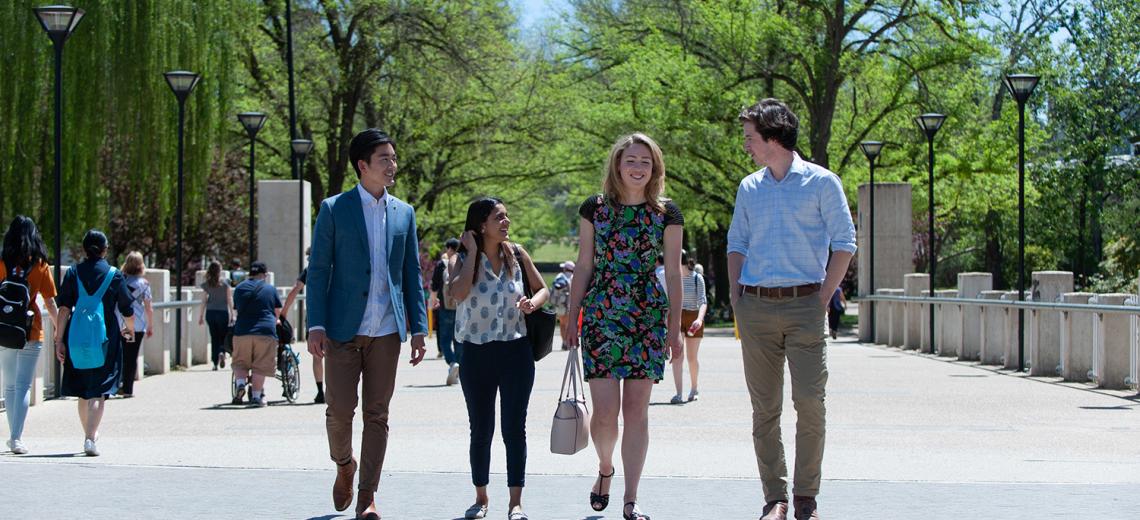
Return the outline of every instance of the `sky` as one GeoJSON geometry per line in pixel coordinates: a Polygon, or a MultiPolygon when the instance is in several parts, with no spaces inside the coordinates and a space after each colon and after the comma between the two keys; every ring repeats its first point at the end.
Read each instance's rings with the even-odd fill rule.
{"type": "Polygon", "coordinates": [[[519,21],[520,25],[524,30],[531,27],[547,15],[558,11],[564,8],[568,5],[568,0],[512,0],[512,3],[515,7],[519,15],[519,21]]]}

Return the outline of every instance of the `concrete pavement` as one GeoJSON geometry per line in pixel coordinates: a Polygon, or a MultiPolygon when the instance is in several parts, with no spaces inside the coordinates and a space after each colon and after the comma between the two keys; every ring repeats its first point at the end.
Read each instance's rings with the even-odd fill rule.
{"type": "MultiPolygon", "coordinates": [[[[1075,511],[1094,518],[1131,519],[1140,508],[1140,401],[1132,394],[1103,391],[880,347],[862,345],[842,336],[829,347],[828,444],[820,502],[825,518],[960,518],[963,514],[1003,518],[1067,518],[1075,511]]],[[[139,381],[134,399],[110,401],[99,442],[101,458],[81,457],[82,439],[74,400],[50,401],[31,410],[24,438],[32,452],[26,456],[0,455],[0,480],[5,497],[27,497],[0,501],[0,518],[337,518],[328,497],[334,470],[327,456],[322,406],[283,403],[277,381],[267,384],[273,406],[259,409],[229,406],[228,373],[199,368],[139,381]]],[[[656,388],[650,412],[651,446],[639,499],[655,520],[707,518],[757,518],[762,504],[751,440],[751,414],[737,343],[728,337],[709,337],[701,348],[701,401],[679,406],[667,404],[673,392],[670,376],[656,388]]],[[[402,366],[392,410],[391,440],[379,497],[385,518],[444,519],[460,517],[472,498],[467,461],[467,421],[460,388],[443,386],[445,366],[433,358],[416,367],[402,366]]],[[[587,497],[597,467],[592,448],[571,457],[549,454],[548,435],[565,356],[557,351],[539,364],[530,411],[527,510],[534,519],[620,519],[622,480],[615,480],[611,508],[598,515],[588,508],[587,497]]],[[[505,517],[505,465],[500,442],[495,445],[492,468],[492,518],[505,517]]],[[[794,415],[788,389],[783,424],[787,453],[794,453],[794,415]]],[[[306,356],[303,398],[311,401],[313,386],[306,356]]]]}

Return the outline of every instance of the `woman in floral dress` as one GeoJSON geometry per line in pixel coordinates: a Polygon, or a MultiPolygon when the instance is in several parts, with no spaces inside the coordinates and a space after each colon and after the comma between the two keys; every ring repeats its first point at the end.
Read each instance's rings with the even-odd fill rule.
{"type": "Polygon", "coordinates": [[[670,201],[661,199],[665,172],[661,152],[656,142],[641,133],[621,137],[611,149],[601,195],[591,196],[580,207],[579,256],[567,311],[572,317],[583,311],[581,330],[568,335],[571,348],[581,345],[586,377],[590,385],[593,407],[591,434],[599,460],[599,476],[589,496],[592,509],[602,511],[609,505],[609,484],[614,474],[613,453],[619,437],[618,418],[620,412],[625,430],[621,437],[625,487],[622,515],[626,519],[649,520],[637,507],[637,491],[648,445],[648,404],[653,385],[663,378],[667,347],[677,356],[680,352],[680,307],[681,301],[680,264],[683,218],[679,209],[670,201]],[[655,260],[663,251],[669,295],[664,294],[654,272],[655,260]]]}

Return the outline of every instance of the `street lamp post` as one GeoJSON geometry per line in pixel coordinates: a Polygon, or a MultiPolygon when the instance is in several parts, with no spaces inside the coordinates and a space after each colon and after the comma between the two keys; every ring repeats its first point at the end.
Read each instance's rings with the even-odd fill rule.
{"type": "MultiPolygon", "coordinates": [[[[185,71],[173,71],[164,73],[165,80],[176,97],[178,104],[178,167],[177,190],[176,229],[176,300],[181,303],[182,295],[183,263],[182,259],[183,245],[183,215],[184,175],[183,170],[185,103],[188,97],[200,81],[200,76],[196,73],[185,71]]],[[[176,311],[176,339],[175,360],[176,364],[181,365],[181,344],[182,310],[179,306],[176,311]]]]}
{"type": "MultiPolygon", "coordinates": [[[[304,263],[304,255],[303,226],[305,219],[309,218],[309,214],[306,210],[303,200],[303,175],[298,175],[298,208],[299,212],[298,237],[298,265],[299,273],[304,263]]],[[[299,173],[303,172],[303,166],[304,162],[314,145],[313,141],[306,139],[293,139],[291,142],[291,148],[294,155],[297,159],[297,167],[299,173]]]]}
{"type": "MultiPolygon", "coordinates": [[[[54,230],[54,278],[58,288],[62,281],[61,273],[62,255],[62,83],[62,68],[63,46],[85,14],[85,10],[63,5],[53,5],[33,8],[35,16],[53,43],[54,55],[54,167],[55,187],[54,230]]],[[[61,395],[61,366],[56,360],[54,383],[54,391],[56,398],[61,395]]]]}
{"type": "Polygon", "coordinates": [[[250,140],[249,192],[248,240],[249,254],[249,261],[248,265],[252,265],[256,257],[254,246],[255,228],[255,136],[264,125],[267,115],[260,112],[244,112],[237,115],[238,119],[248,133],[250,140]]]}
{"type": "MultiPolygon", "coordinates": [[[[1025,135],[1025,106],[1028,99],[1034,90],[1039,80],[1039,76],[1024,74],[1010,74],[1005,76],[1003,82],[1007,89],[1018,105],[1019,114],[1018,131],[1018,230],[1019,236],[1017,287],[1019,301],[1024,301],[1025,275],[1024,256],[1026,239],[1025,238],[1024,179],[1025,173],[1024,169],[1025,161],[1024,151],[1025,135]]],[[[1018,308],[1018,371],[1024,371],[1024,309],[1018,308]]]]}
{"type": "MultiPolygon", "coordinates": [[[[875,183],[874,179],[875,161],[884,145],[882,141],[865,141],[860,143],[860,148],[868,159],[870,167],[869,194],[869,259],[868,263],[869,267],[868,273],[869,279],[869,294],[873,296],[875,292],[874,270],[875,266],[874,218],[875,200],[875,183]]],[[[874,342],[875,332],[875,304],[873,301],[870,307],[869,325],[871,341],[874,342]]]]}
{"type": "MultiPolygon", "coordinates": [[[[934,113],[925,113],[915,118],[916,123],[924,132],[928,142],[928,191],[929,207],[928,214],[929,282],[929,297],[934,298],[935,292],[936,257],[934,222],[934,209],[935,205],[934,192],[934,163],[935,159],[933,142],[936,134],[944,122],[946,115],[934,113]]],[[[929,306],[929,337],[931,354],[937,354],[935,338],[935,306],[932,302],[929,306]]]]}
{"type": "MultiPolygon", "coordinates": [[[[293,26],[292,21],[292,0],[286,0],[286,52],[289,114],[290,139],[298,139],[295,97],[294,68],[293,37],[292,30],[293,26]]],[[[290,157],[291,174],[299,180],[302,176],[300,173],[300,168],[297,162],[299,158],[295,154],[290,157]]]]}

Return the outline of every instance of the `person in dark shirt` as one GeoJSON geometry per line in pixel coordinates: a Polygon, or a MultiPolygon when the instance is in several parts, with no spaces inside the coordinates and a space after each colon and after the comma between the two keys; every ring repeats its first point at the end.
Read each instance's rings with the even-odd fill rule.
{"type": "Polygon", "coordinates": [[[120,385],[123,362],[123,348],[119,321],[114,311],[116,307],[123,318],[128,342],[134,339],[133,299],[122,274],[104,259],[108,245],[108,238],[99,230],[89,230],[84,237],[83,248],[87,255],[86,260],[69,269],[64,276],[56,302],[59,312],[56,322],[61,325],[54,333],[57,360],[63,364],[62,395],[80,398],[79,413],[85,432],[84,451],[87,456],[99,456],[96,444],[106,398],[116,394],[120,385]],[[106,338],[103,351],[104,362],[101,366],[81,369],[74,368],[70,339],[70,320],[74,308],[80,301],[80,283],[85,295],[95,296],[107,277],[112,277],[99,299],[102,304],[106,338]]]}
{"type": "Polygon", "coordinates": [[[282,306],[275,287],[265,282],[268,270],[265,263],[257,261],[251,264],[249,277],[234,289],[234,305],[237,315],[234,326],[233,355],[232,365],[238,390],[232,404],[241,404],[247,380],[251,383],[251,401],[259,407],[267,405],[263,392],[265,378],[274,376],[276,368],[277,337],[276,328],[279,312],[282,306]]]}
{"type": "MultiPolygon", "coordinates": [[[[304,268],[296,280],[295,284],[287,295],[284,305],[279,313],[279,317],[284,317],[289,311],[298,294],[304,289],[307,282],[307,268],[304,268]]],[[[313,403],[320,404],[325,403],[324,388],[324,367],[323,360],[315,358],[312,364],[312,369],[317,393],[313,403]]],[[[311,248],[306,248],[306,257],[311,253],[311,248]]]]}

